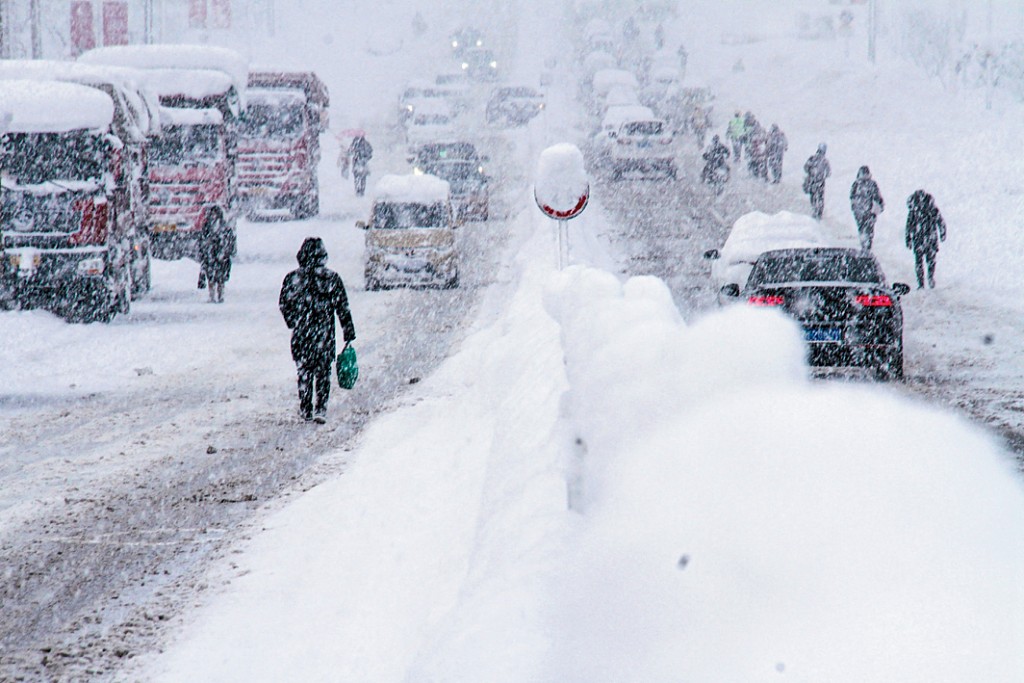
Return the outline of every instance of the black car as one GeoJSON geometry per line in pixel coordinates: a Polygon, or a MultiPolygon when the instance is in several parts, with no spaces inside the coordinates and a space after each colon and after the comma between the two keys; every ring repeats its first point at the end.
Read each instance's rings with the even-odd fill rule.
{"type": "Polygon", "coordinates": [[[899,298],[910,291],[910,287],[902,283],[887,284],[881,267],[869,252],[844,248],[800,248],[766,251],[758,257],[742,291],[733,283],[722,288],[722,295],[744,299],[749,305],[778,307],[794,317],[803,327],[810,365],[818,367],[850,367],[873,368],[881,379],[901,379],[903,375],[902,314],[899,298]]]}
{"type": "Polygon", "coordinates": [[[409,156],[408,161],[414,165],[415,170],[424,173],[432,173],[431,166],[441,162],[458,160],[472,162],[479,166],[486,158],[480,156],[474,144],[470,142],[460,141],[428,143],[419,146],[414,155],[409,156]]]}

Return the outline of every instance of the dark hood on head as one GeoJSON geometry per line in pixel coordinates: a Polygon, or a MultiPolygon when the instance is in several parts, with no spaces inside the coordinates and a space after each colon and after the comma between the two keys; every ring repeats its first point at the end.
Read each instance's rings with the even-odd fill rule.
{"type": "Polygon", "coordinates": [[[306,238],[297,254],[297,261],[302,268],[314,268],[322,266],[326,262],[328,255],[321,238],[312,238],[306,238]]]}

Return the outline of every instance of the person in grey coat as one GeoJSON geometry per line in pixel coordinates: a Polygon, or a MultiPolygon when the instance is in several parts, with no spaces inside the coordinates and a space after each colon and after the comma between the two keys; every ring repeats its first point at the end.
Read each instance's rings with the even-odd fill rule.
{"type": "Polygon", "coordinates": [[[803,184],[803,191],[810,196],[813,217],[819,220],[823,217],[825,180],[832,174],[830,164],[825,156],[827,149],[826,143],[821,143],[814,154],[804,164],[805,178],[803,184]]]}
{"type": "Polygon", "coordinates": [[[856,221],[862,249],[870,252],[873,242],[874,228],[878,214],[884,210],[884,201],[881,195],[877,184],[871,176],[868,166],[861,166],[858,172],[857,178],[852,185],[850,193],[851,208],[856,221]]]}
{"type": "Polygon", "coordinates": [[[331,369],[336,353],[335,317],[340,322],[346,343],[357,338],[343,281],[337,273],[325,267],[327,252],[321,239],[311,237],[304,241],[297,255],[299,266],[285,277],[279,297],[279,306],[287,326],[292,330],[291,351],[298,373],[298,388],[301,416],[308,421],[325,422],[331,382],[331,369]],[[314,389],[316,397],[315,412],[313,403],[314,389]]]}
{"type": "Polygon", "coordinates": [[[914,253],[916,274],[919,289],[924,288],[926,279],[929,288],[935,288],[934,273],[939,243],[946,239],[946,225],[931,195],[921,188],[912,194],[908,200],[908,214],[906,228],[906,246],[914,253]]]}

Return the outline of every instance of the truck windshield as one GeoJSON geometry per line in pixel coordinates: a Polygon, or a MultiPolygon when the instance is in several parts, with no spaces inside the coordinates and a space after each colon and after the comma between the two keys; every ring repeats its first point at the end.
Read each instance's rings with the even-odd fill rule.
{"type": "Polygon", "coordinates": [[[173,126],[165,127],[162,134],[151,141],[149,148],[149,159],[153,164],[179,164],[189,161],[209,161],[216,160],[221,157],[220,127],[213,125],[200,125],[196,126],[173,126]]]}
{"type": "Polygon", "coordinates": [[[305,128],[304,108],[300,105],[276,106],[261,104],[250,104],[246,110],[245,116],[241,119],[241,129],[240,133],[243,137],[258,138],[276,138],[297,137],[301,135],[305,128]]]}
{"type": "Polygon", "coordinates": [[[405,203],[379,202],[374,205],[372,221],[373,229],[402,229],[424,227],[446,227],[448,214],[445,204],[441,203],[426,204],[420,203],[405,203]]]}
{"type": "Polygon", "coordinates": [[[18,183],[24,185],[38,184],[48,181],[77,181],[101,178],[104,171],[104,146],[101,139],[84,131],[64,134],[49,133],[37,134],[11,134],[6,136],[0,157],[0,169],[18,183]]]}

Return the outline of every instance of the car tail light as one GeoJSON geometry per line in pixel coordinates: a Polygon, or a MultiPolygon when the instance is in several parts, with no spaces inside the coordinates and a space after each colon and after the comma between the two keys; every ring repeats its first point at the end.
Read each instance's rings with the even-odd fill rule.
{"type": "Polygon", "coordinates": [[[856,302],[861,305],[867,307],[891,307],[893,304],[891,297],[888,295],[858,295],[856,298],[856,302]]]}
{"type": "Polygon", "coordinates": [[[618,144],[623,145],[631,145],[632,141],[628,138],[624,137],[619,137],[617,140],[618,144]]]}
{"type": "Polygon", "coordinates": [[[785,301],[784,297],[779,295],[757,295],[749,297],[748,302],[749,304],[757,306],[777,306],[784,305],[785,301]]]}
{"type": "Polygon", "coordinates": [[[79,229],[70,235],[69,241],[74,245],[97,245],[102,244],[106,241],[108,228],[108,203],[104,201],[89,200],[77,200],[71,207],[80,217],[79,229]]]}

